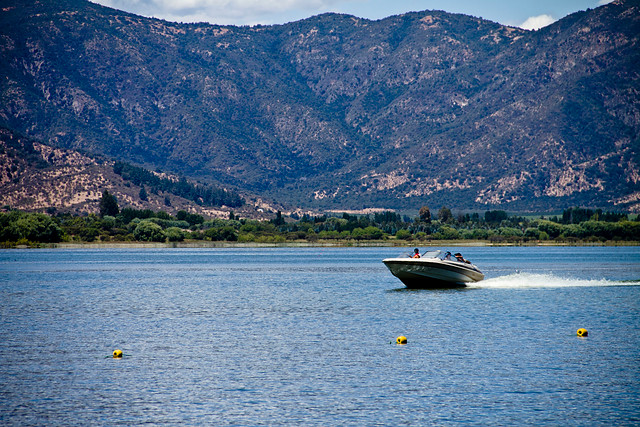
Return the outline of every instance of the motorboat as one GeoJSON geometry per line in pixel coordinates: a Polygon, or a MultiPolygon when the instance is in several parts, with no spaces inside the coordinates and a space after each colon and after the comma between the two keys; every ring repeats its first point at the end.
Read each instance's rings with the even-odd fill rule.
{"type": "Polygon", "coordinates": [[[435,250],[426,252],[418,258],[406,257],[388,258],[381,261],[388,267],[392,274],[401,280],[407,288],[432,288],[465,287],[467,283],[477,282],[484,279],[484,275],[476,266],[465,260],[459,260],[449,252],[435,250]]]}

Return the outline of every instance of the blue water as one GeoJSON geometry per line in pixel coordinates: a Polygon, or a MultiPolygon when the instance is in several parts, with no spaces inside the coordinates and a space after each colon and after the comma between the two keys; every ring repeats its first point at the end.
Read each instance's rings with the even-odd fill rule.
{"type": "Polygon", "coordinates": [[[470,289],[442,290],[406,290],[380,261],[403,251],[397,248],[308,248],[9,250],[0,253],[0,425],[390,425],[640,425],[640,247],[522,248],[456,248],[485,272],[487,279],[470,289]],[[390,344],[400,335],[408,336],[408,345],[390,344]],[[588,328],[588,338],[576,337],[577,328],[588,328]],[[110,357],[114,349],[123,349],[123,359],[110,357]]]}

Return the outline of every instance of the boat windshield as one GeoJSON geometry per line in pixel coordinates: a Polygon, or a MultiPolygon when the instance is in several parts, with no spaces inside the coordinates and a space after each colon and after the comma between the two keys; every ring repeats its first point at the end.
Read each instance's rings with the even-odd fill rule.
{"type": "Polygon", "coordinates": [[[442,251],[438,250],[432,250],[434,251],[429,251],[425,252],[422,256],[424,258],[436,258],[440,255],[442,251]]]}

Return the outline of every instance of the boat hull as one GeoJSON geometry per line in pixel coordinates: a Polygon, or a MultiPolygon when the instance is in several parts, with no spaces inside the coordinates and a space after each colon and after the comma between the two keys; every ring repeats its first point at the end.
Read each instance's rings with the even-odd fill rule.
{"type": "Polygon", "coordinates": [[[398,258],[394,259],[386,259],[382,262],[388,267],[392,274],[402,281],[407,288],[446,288],[465,287],[467,283],[473,283],[484,279],[484,275],[474,266],[454,261],[447,261],[436,259],[415,259],[398,258]]]}

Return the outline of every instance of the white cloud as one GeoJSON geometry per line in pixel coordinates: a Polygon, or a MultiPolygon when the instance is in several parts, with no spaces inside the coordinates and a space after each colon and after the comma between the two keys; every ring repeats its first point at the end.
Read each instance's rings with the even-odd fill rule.
{"type": "Polygon", "coordinates": [[[553,17],[547,14],[542,15],[529,17],[527,20],[520,25],[521,28],[529,30],[536,30],[551,24],[556,21],[553,17]]]}
{"type": "Polygon", "coordinates": [[[615,0],[599,0],[598,3],[600,5],[605,5],[613,2],[615,0]]]}
{"type": "Polygon", "coordinates": [[[288,20],[299,19],[326,11],[340,0],[92,0],[97,3],[120,10],[124,10],[140,15],[181,22],[196,22],[203,21],[218,24],[230,24],[241,25],[249,22],[266,24],[286,22],[288,20]]]}

